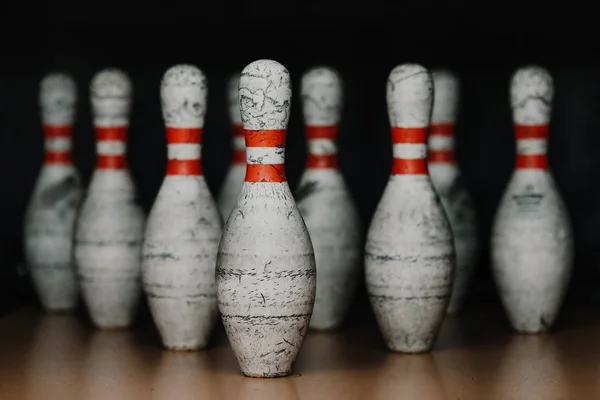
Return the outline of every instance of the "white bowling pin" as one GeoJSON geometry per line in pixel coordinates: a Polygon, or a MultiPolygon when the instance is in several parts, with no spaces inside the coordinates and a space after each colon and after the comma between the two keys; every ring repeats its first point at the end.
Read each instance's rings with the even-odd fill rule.
{"type": "Polygon", "coordinates": [[[308,229],[313,244],[317,269],[317,286],[315,304],[309,328],[317,330],[331,330],[339,328],[343,323],[354,295],[362,263],[362,241],[360,235],[360,219],[338,166],[336,139],[340,122],[342,105],[342,82],[336,71],[326,67],[319,67],[309,70],[302,78],[301,93],[308,148],[307,164],[294,197],[308,229]]]}
{"type": "Polygon", "coordinates": [[[207,79],[203,72],[191,65],[178,65],[167,70],[162,80],[161,93],[163,116],[166,127],[168,159],[166,175],[148,217],[142,250],[142,276],[143,286],[153,318],[166,348],[178,350],[193,350],[205,348],[218,315],[215,282],[215,265],[218,246],[222,231],[221,217],[203,175],[201,164],[201,140],[207,103],[207,79]]]}
{"type": "Polygon", "coordinates": [[[365,258],[365,274],[368,295],[385,342],[391,351],[413,353],[430,351],[446,312],[451,293],[455,267],[455,254],[452,231],[444,209],[430,179],[426,162],[427,148],[427,132],[430,122],[433,97],[433,84],[431,74],[424,67],[414,64],[405,64],[392,69],[387,84],[388,112],[391,126],[394,158],[390,178],[374,214],[367,236],[365,258]]]}
{"type": "Polygon", "coordinates": [[[136,195],[136,189],[127,165],[126,154],[126,144],[132,93],[131,82],[124,72],[114,69],[107,69],[96,74],[92,80],[90,89],[97,143],[97,160],[77,224],[74,254],[80,278],[82,293],[92,320],[96,326],[103,329],[124,328],[132,324],[140,297],[140,268],[141,248],[145,217],[136,195]]]}
{"type": "Polygon", "coordinates": [[[217,259],[217,295],[219,307],[226,332],[242,371],[245,375],[255,377],[278,377],[288,375],[300,349],[311,318],[315,294],[316,275],[314,254],[310,237],[286,180],[284,163],[286,131],[289,119],[291,100],[291,82],[288,70],[276,61],[259,60],[249,64],[242,72],[239,87],[240,107],[246,140],[247,172],[238,200],[225,226],[217,259]]]}
{"type": "Polygon", "coordinates": [[[72,259],[73,235],[77,212],[82,196],[82,189],[79,175],[73,163],[71,155],[73,124],[76,116],[77,88],[72,77],[58,72],[46,76],[42,81],[40,87],[40,106],[45,139],[45,158],[26,211],[24,227],[24,243],[25,257],[35,289],[42,305],[48,311],[66,311],[74,309],[77,304],[79,291],[72,259]]]}
{"type": "Polygon", "coordinates": [[[228,83],[228,95],[229,113],[233,134],[233,152],[230,166],[226,175],[218,197],[217,202],[223,221],[227,221],[232,209],[236,205],[246,172],[246,160],[244,132],[241,120],[240,107],[238,96],[238,90],[240,77],[239,73],[235,73],[230,79],[228,83]]]}
{"type": "Polygon", "coordinates": [[[428,166],[431,179],[444,207],[453,231],[457,262],[452,294],[448,308],[448,314],[455,315],[461,311],[478,259],[477,223],[475,210],[471,197],[463,180],[454,156],[454,126],[456,121],[460,95],[459,79],[453,72],[443,69],[432,71],[434,86],[434,100],[429,137],[428,166]]]}
{"type": "Polygon", "coordinates": [[[573,239],[569,217],[548,167],[547,154],[547,140],[553,94],[553,81],[549,73],[543,68],[531,66],[518,69],[512,78],[510,96],[517,143],[515,169],[499,205],[492,230],[491,249],[493,273],[508,317],[516,332],[535,333],[546,331],[552,327],[558,314],[571,277],[573,257],[573,239]]]}

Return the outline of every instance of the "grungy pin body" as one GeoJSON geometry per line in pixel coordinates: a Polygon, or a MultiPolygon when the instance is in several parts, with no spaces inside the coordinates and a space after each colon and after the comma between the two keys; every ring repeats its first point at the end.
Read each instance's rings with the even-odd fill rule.
{"type": "Polygon", "coordinates": [[[91,84],[91,99],[97,143],[96,167],[93,173],[77,223],[74,255],[77,265],[83,296],[93,323],[100,329],[116,329],[129,327],[134,321],[141,294],[140,274],[141,248],[145,222],[145,215],[138,201],[135,185],[127,165],[126,154],[127,133],[131,103],[131,82],[125,73],[116,69],[107,69],[95,74],[91,84]]]}
{"type": "Polygon", "coordinates": [[[462,178],[459,168],[454,156],[454,131],[460,99],[460,83],[458,78],[453,72],[443,69],[439,69],[432,72],[434,84],[434,100],[428,145],[428,159],[430,176],[446,212],[453,231],[457,262],[452,294],[448,308],[448,314],[455,315],[461,311],[478,261],[477,219],[473,201],[462,178]]]}
{"type": "Polygon", "coordinates": [[[289,119],[291,96],[290,74],[284,66],[273,60],[258,60],[246,66],[241,75],[239,89],[241,115],[246,135],[247,171],[238,199],[225,226],[217,258],[217,297],[223,323],[242,372],[249,377],[279,377],[289,375],[302,344],[310,322],[315,297],[316,275],[314,253],[310,237],[285,177],[284,163],[286,130],[289,119]]]}
{"type": "Polygon", "coordinates": [[[491,244],[492,270],[506,312],[514,330],[521,333],[540,333],[548,330],[554,325],[570,281],[573,264],[573,236],[569,216],[548,166],[547,153],[547,142],[553,94],[553,80],[547,70],[530,65],[516,71],[511,80],[510,97],[517,144],[515,168],[499,205],[492,230],[491,244]]]}
{"type": "Polygon", "coordinates": [[[357,285],[362,263],[362,240],[360,219],[338,165],[336,141],[341,117],[343,89],[341,79],[336,71],[327,67],[315,67],[303,74],[301,90],[308,151],[306,167],[295,194],[295,198],[307,226],[314,247],[317,270],[317,289],[314,309],[310,325],[311,329],[322,331],[339,329],[347,316],[357,285]]]}
{"type": "Polygon", "coordinates": [[[53,73],[45,76],[40,85],[40,107],[45,139],[45,157],[26,211],[24,226],[24,245],[25,259],[38,297],[44,309],[51,312],[70,311],[77,306],[79,291],[72,255],[73,237],[77,213],[83,193],[79,174],[73,163],[71,151],[73,126],[76,114],[75,110],[77,102],[77,87],[72,77],[61,73],[53,73]]]}
{"type": "Polygon", "coordinates": [[[218,316],[215,282],[215,265],[218,246],[222,231],[222,221],[216,205],[202,172],[201,157],[201,141],[207,104],[207,79],[203,72],[193,65],[177,65],[166,71],[162,81],[161,92],[163,115],[166,127],[168,160],[166,175],[148,217],[142,250],[142,282],[151,312],[165,348],[175,350],[199,350],[205,348],[218,316]]]}
{"type": "Polygon", "coordinates": [[[229,115],[233,134],[233,153],[230,165],[219,193],[217,203],[224,222],[226,222],[233,208],[236,204],[245,177],[246,171],[245,137],[241,119],[240,108],[238,94],[240,74],[236,73],[230,79],[227,86],[228,94],[229,115]]]}
{"type": "Polygon", "coordinates": [[[429,351],[434,343],[446,313],[451,293],[456,263],[452,231],[444,209],[431,181],[427,166],[427,136],[433,98],[433,84],[431,74],[424,67],[414,64],[403,64],[393,69],[390,74],[387,87],[388,112],[391,125],[394,156],[391,175],[371,222],[367,236],[365,256],[365,274],[368,295],[382,334],[390,351],[416,353],[429,351]]]}

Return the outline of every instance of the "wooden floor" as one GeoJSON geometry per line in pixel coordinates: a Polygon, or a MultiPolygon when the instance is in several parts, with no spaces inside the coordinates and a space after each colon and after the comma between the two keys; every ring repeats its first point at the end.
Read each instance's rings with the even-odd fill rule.
{"type": "Polygon", "coordinates": [[[176,353],[162,350],[152,324],[144,319],[131,331],[96,332],[82,316],[44,315],[35,308],[25,308],[0,318],[0,400],[67,400],[207,399],[264,400],[310,399],[421,400],[447,399],[590,400],[600,399],[600,310],[564,310],[565,317],[559,329],[552,334],[535,336],[517,336],[510,332],[500,311],[472,311],[459,318],[447,319],[433,353],[425,355],[400,355],[386,352],[371,318],[367,317],[353,324],[342,333],[328,334],[310,333],[306,339],[292,376],[287,378],[267,379],[246,378],[242,376],[222,330],[216,332],[214,343],[208,351],[193,353],[176,353]]]}

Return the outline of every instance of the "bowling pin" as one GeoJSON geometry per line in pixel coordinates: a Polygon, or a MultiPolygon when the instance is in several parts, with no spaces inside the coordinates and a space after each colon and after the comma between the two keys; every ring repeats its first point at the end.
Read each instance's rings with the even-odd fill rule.
{"type": "Polygon", "coordinates": [[[161,96],[163,115],[166,127],[168,159],[166,175],[148,217],[142,250],[142,276],[143,286],[153,318],[166,348],[176,350],[198,350],[206,346],[218,315],[215,282],[215,265],[218,246],[222,231],[221,217],[203,175],[201,163],[201,140],[207,103],[207,79],[203,72],[191,65],[177,65],[166,71],[161,84],[161,96]]]}
{"type": "Polygon", "coordinates": [[[570,281],[573,258],[573,238],[569,217],[548,167],[547,154],[547,142],[553,94],[553,79],[545,69],[533,65],[518,69],[511,80],[510,97],[516,140],[516,162],[514,170],[498,208],[492,230],[491,249],[493,273],[505,310],[515,331],[522,333],[538,333],[549,330],[554,324],[570,281]]]}
{"type": "Polygon", "coordinates": [[[306,224],[313,244],[317,269],[317,285],[314,309],[309,327],[316,330],[331,330],[339,328],[344,321],[355,292],[362,262],[360,227],[360,220],[341,173],[338,167],[336,139],[337,138],[342,106],[342,82],[336,71],[326,67],[317,67],[306,72],[302,78],[301,93],[308,148],[308,155],[306,167],[295,195],[296,202],[306,224]]]}
{"type": "Polygon", "coordinates": [[[240,108],[238,96],[238,89],[240,77],[239,73],[232,75],[228,83],[228,91],[229,113],[233,135],[233,154],[230,166],[224,180],[217,202],[223,221],[226,222],[233,208],[236,204],[246,173],[246,160],[244,130],[241,121],[240,108]]]}
{"type": "Polygon", "coordinates": [[[48,311],[68,311],[74,309],[77,304],[79,291],[72,259],[73,236],[77,211],[82,197],[82,189],[79,175],[73,163],[71,155],[73,123],[76,115],[77,89],[73,77],[60,73],[51,73],[43,79],[40,86],[40,97],[41,115],[45,139],[45,156],[43,165],[37,179],[25,216],[24,231],[25,257],[36,292],[44,309],[48,311]]]}
{"type": "Polygon", "coordinates": [[[429,137],[428,166],[431,179],[443,205],[453,231],[455,249],[457,262],[452,294],[448,308],[448,314],[455,315],[461,311],[477,262],[477,221],[474,207],[470,194],[465,185],[454,157],[454,129],[459,103],[460,90],[458,77],[452,72],[444,69],[432,71],[434,86],[434,100],[429,137]]]}
{"type": "Polygon", "coordinates": [[[391,351],[410,353],[426,352],[430,350],[436,338],[447,309],[451,293],[455,267],[455,254],[452,231],[444,209],[429,176],[426,159],[427,151],[427,136],[433,100],[433,84],[431,74],[424,67],[414,64],[403,64],[393,69],[389,76],[387,87],[388,114],[390,119],[394,156],[390,178],[370,224],[367,236],[365,258],[365,276],[368,295],[384,340],[391,351]]]}
{"type": "Polygon", "coordinates": [[[141,248],[145,217],[136,195],[136,189],[127,165],[126,154],[126,144],[132,93],[131,82],[125,73],[116,69],[106,69],[93,76],[90,89],[92,107],[97,143],[97,154],[96,163],[77,224],[74,254],[78,269],[83,296],[92,320],[97,327],[103,329],[127,328],[133,321],[140,296],[140,268],[141,248]]]}
{"type": "Polygon", "coordinates": [[[241,115],[245,132],[247,170],[238,200],[225,226],[217,258],[217,300],[226,332],[241,369],[247,377],[278,377],[288,375],[300,349],[311,318],[315,295],[316,275],[314,253],[310,237],[287,182],[284,165],[286,131],[289,119],[291,100],[291,85],[290,74],[284,66],[273,60],[258,60],[247,65],[240,76],[239,97],[241,115]]]}

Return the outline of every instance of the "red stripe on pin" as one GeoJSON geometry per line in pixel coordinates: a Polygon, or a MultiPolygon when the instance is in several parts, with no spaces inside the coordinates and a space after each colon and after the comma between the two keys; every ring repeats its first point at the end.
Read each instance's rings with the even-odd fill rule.
{"type": "Polygon", "coordinates": [[[334,169],[338,167],[338,159],[336,154],[328,154],[322,155],[310,154],[307,158],[307,162],[306,167],[316,169],[334,169]]]}
{"type": "Polygon", "coordinates": [[[233,124],[232,126],[233,136],[236,137],[242,137],[242,139],[245,135],[245,131],[242,124],[233,124]]]}
{"type": "Polygon", "coordinates": [[[72,164],[72,157],[70,151],[48,151],[45,153],[44,164],[72,164]]]}
{"type": "Polygon", "coordinates": [[[516,169],[539,169],[548,170],[548,162],[547,155],[543,154],[530,155],[524,154],[519,154],[516,158],[516,169]]]}
{"type": "Polygon", "coordinates": [[[118,126],[116,127],[96,127],[95,129],[96,133],[96,137],[98,141],[125,141],[127,138],[127,126],[118,126]]]}
{"type": "Polygon", "coordinates": [[[97,157],[96,168],[99,169],[125,169],[127,166],[127,161],[125,155],[100,155],[97,157]]]}
{"type": "Polygon", "coordinates": [[[406,159],[394,158],[393,161],[391,175],[428,175],[428,169],[426,161],[424,158],[414,159],[406,159]]]}
{"type": "Polygon", "coordinates": [[[549,125],[515,125],[515,133],[516,139],[547,139],[549,130],[549,125]]]}
{"type": "Polygon", "coordinates": [[[65,138],[71,138],[73,130],[73,125],[43,125],[44,136],[46,139],[65,138]]]}
{"type": "Polygon", "coordinates": [[[185,143],[195,144],[200,143],[203,132],[203,128],[179,128],[167,127],[166,130],[167,144],[187,144],[185,143]]]}
{"type": "Polygon", "coordinates": [[[426,142],[427,136],[427,128],[407,128],[391,127],[392,142],[395,144],[400,144],[404,143],[409,144],[421,144],[426,142]]]}
{"type": "Polygon", "coordinates": [[[199,176],[203,174],[202,167],[199,159],[185,160],[169,159],[167,165],[167,170],[166,175],[176,175],[199,176]]]}
{"type": "Polygon", "coordinates": [[[454,161],[454,152],[451,150],[429,150],[428,153],[428,161],[434,163],[453,163],[454,161]]]}
{"type": "Polygon", "coordinates": [[[432,135],[446,136],[450,137],[453,136],[454,128],[454,123],[432,123],[430,127],[430,131],[429,134],[432,135]]]}
{"type": "Polygon", "coordinates": [[[336,124],[331,126],[306,126],[306,136],[308,140],[317,139],[324,139],[335,140],[338,134],[339,128],[336,124]]]}
{"type": "Polygon", "coordinates": [[[235,164],[245,164],[246,162],[246,152],[245,150],[241,150],[237,149],[239,150],[234,150],[233,155],[232,162],[235,164]]]}
{"type": "Polygon", "coordinates": [[[286,180],[285,168],[284,164],[247,164],[246,174],[245,179],[246,182],[285,182],[286,180]]]}

